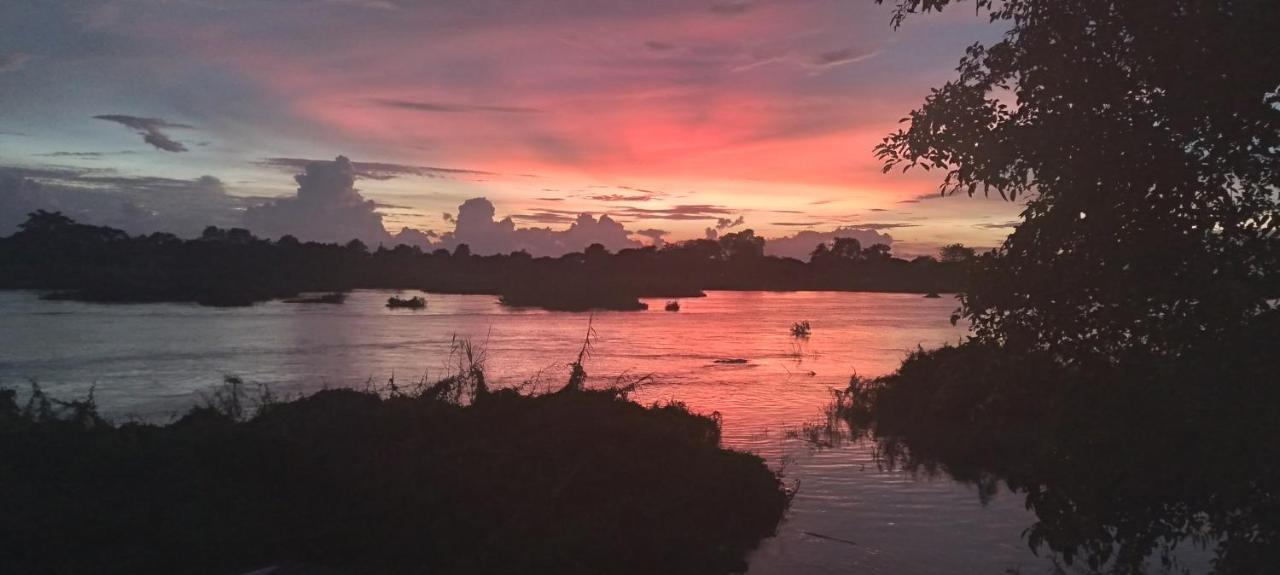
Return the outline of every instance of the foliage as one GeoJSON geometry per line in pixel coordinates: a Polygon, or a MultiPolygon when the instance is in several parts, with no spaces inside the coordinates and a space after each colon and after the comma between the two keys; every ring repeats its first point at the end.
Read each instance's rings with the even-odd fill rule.
{"type": "Polygon", "coordinates": [[[790,331],[793,337],[800,338],[806,338],[810,336],[812,331],[810,322],[807,320],[796,322],[791,326],[790,331]]]}
{"type": "MultiPolygon", "coordinates": [[[[1280,16],[1274,2],[1258,0],[975,0],[976,7],[1007,30],[1001,42],[970,47],[959,65],[959,78],[932,92],[904,129],[887,137],[877,149],[886,166],[946,170],[941,194],[989,192],[1026,203],[1022,221],[999,250],[973,259],[961,311],[974,329],[970,342],[910,356],[895,374],[875,380],[854,379],[838,399],[838,412],[851,424],[876,436],[882,461],[914,470],[943,471],[978,485],[981,496],[990,497],[1001,482],[1024,496],[1039,520],[1025,534],[1032,549],[1047,548],[1070,565],[1082,560],[1092,572],[1143,573],[1154,556],[1170,568],[1178,545],[1211,542],[1220,573],[1265,573],[1280,542],[1280,390],[1274,384],[1280,365],[1272,348],[1280,332],[1280,312],[1269,299],[1280,294],[1280,45],[1273,38],[1280,16]]],[[[954,0],[898,0],[895,26],[913,12],[942,10],[954,0]]],[[[940,254],[944,262],[972,259],[972,253],[951,245],[940,254]]]]}
{"type": "MultiPolygon", "coordinates": [[[[958,66],[959,77],[934,90],[909,119],[909,127],[890,136],[877,149],[886,166],[946,170],[942,193],[996,193],[1008,199],[1028,198],[1023,221],[995,255],[982,258],[962,302],[978,338],[1023,349],[1053,349],[1072,362],[1098,356],[1105,361],[1133,354],[1174,355],[1259,314],[1280,291],[1280,211],[1276,191],[1280,183],[1280,48],[1274,37],[1280,14],[1272,0],[1147,0],[1127,2],[1084,0],[976,0],[974,5],[1007,30],[1001,42],[970,47],[958,66]]],[[[943,10],[953,0],[898,0],[895,26],[912,12],[943,10]]]]}
{"type": "Polygon", "coordinates": [[[424,309],[427,304],[425,298],[418,296],[407,298],[401,298],[393,296],[387,299],[386,307],[393,308],[424,309]]]}
{"type": "Polygon", "coordinates": [[[745,553],[776,529],[789,499],[778,478],[757,456],[720,449],[718,423],[674,403],[646,408],[628,401],[619,390],[590,390],[578,385],[538,396],[486,388],[482,352],[457,341],[458,373],[434,384],[400,388],[393,382],[380,391],[328,390],[287,402],[251,398],[242,381],[234,380],[170,425],[111,424],[98,416],[91,400],[61,404],[36,389],[24,407],[13,390],[0,391],[0,555],[6,573],[237,573],[274,564],[300,564],[324,573],[722,573],[743,571],[745,553]]]}

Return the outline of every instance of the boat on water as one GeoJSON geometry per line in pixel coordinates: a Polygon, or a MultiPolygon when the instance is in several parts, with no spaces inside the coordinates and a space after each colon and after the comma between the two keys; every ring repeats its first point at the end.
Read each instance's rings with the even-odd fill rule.
{"type": "Polygon", "coordinates": [[[417,296],[409,298],[401,298],[394,296],[387,299],[386,307],[391,308],[422,309],[426,307],[426,301],[423,297],[417,296]]]}
{"type": "Polygon", "coordinates": [[[680,302],[673,300],[666,303],[665,310],[669,312],[676,312],[680,311],[680,302]]]}

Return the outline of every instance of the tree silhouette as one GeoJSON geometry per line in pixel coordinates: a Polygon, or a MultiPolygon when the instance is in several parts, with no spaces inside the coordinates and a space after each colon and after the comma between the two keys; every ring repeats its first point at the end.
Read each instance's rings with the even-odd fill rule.
{"type": "MultiPolygon", "coordinates": [[[[990,46],[972,45],[960,62],[958,78],[933,91],[910,117],[908,127],[887,137],[877,150],[887,170],[894,167],[946,170],[940,193],[990,193],[1027,202],[1023,222],[993,256],[983,258],[962,309],[980,340],[1062,352],[1066,358],[1116,357],[1130,353],[1176,356],[1184,347],[1242,325],[1268,309],[1277,287],[1280,168],[1280,111],[1280,11],[1273,0],[1145,0],[1121,2],[1078,0],[975,0],[978,8],[1008,28],[1002,40],[990,46]]],[[[953,0],[899,0],[893,20],[897,26],[911,13],[942,10],[953,0]]]]}
{"type": "Polygon", "coordinates": [[[939,257],[940,261],[949,262],[966,262],[972,260],[976,255],[974,249],[959,243],[954,243],[942,247],[939,251],[939,257]]]}

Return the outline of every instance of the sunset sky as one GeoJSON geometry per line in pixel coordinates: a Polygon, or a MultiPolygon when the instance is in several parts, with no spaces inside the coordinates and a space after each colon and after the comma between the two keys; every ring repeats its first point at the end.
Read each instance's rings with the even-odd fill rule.
{"type": "Polygon", "coordinates": [[[926,253],[949,241],[993,247],[1005,236],[1022,206],[991,198],[936,198],[937,173],[882,173],[871,148],[935,87],[950,79],[965,46],[999,34],[967,5],[940,15],[915,17],[895,32],[889,24],[891,8],[865,0],[546,0],[41,0],[0,4],[0,165],[47,185],[114,193],[133,185],[132,197],[198,218],[209,203],[150,202],[146,196],[212,183],[231,197],[292,196],[301,160],[348,156],[357,164],[360,194],[376,202],[386,228],[452,231],[459,203],[483,196],[518,227],[566,228],[579,213],[608,214],[631,232],[663,230],[668,241],[705,236],[706,228],[749,229],[770,238],[847,226],[891,234],[898,255],[926,253]]]}

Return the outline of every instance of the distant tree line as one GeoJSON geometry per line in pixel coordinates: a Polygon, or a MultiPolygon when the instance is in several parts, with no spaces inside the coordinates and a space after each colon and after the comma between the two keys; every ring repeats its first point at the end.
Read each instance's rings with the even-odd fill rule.
{"type": "Polygon", "coordinates": [[[833,245],[817,245],[809,262],[764,255],[765,240],[750,230],[726,234],[717,240],[701,239],[611,253],[599,244],[558,257],[533,257],[522,251],[501,255],[477,256],[463,243],[450,252],[443,249],[428,252],[407,245],[371,248],[356,240],[343,245],[303,242],[289,235],[274,241],[258,238],[245,229],[208,227],[199,238],[185,240],[166,233],[132,236],[120,230],[78,223],[60,213],[37,211],[11,236],[0,239],[0,288],[57,290],[53,297],[99,301],[192,301],[209,305],[242,305],[301,293],[358,289],[413,289],[449,293],[504,294],[514,289],[625,294],[629,297],[685,297],[701,295],[703,290],[827,290],[901,292],[959,292],[972,251],[956,244],[941,251],[941,259],[925,256],[908,261],[893,257],[887,245],[862,246],[855,238],[837,238],[833,245]]]}

